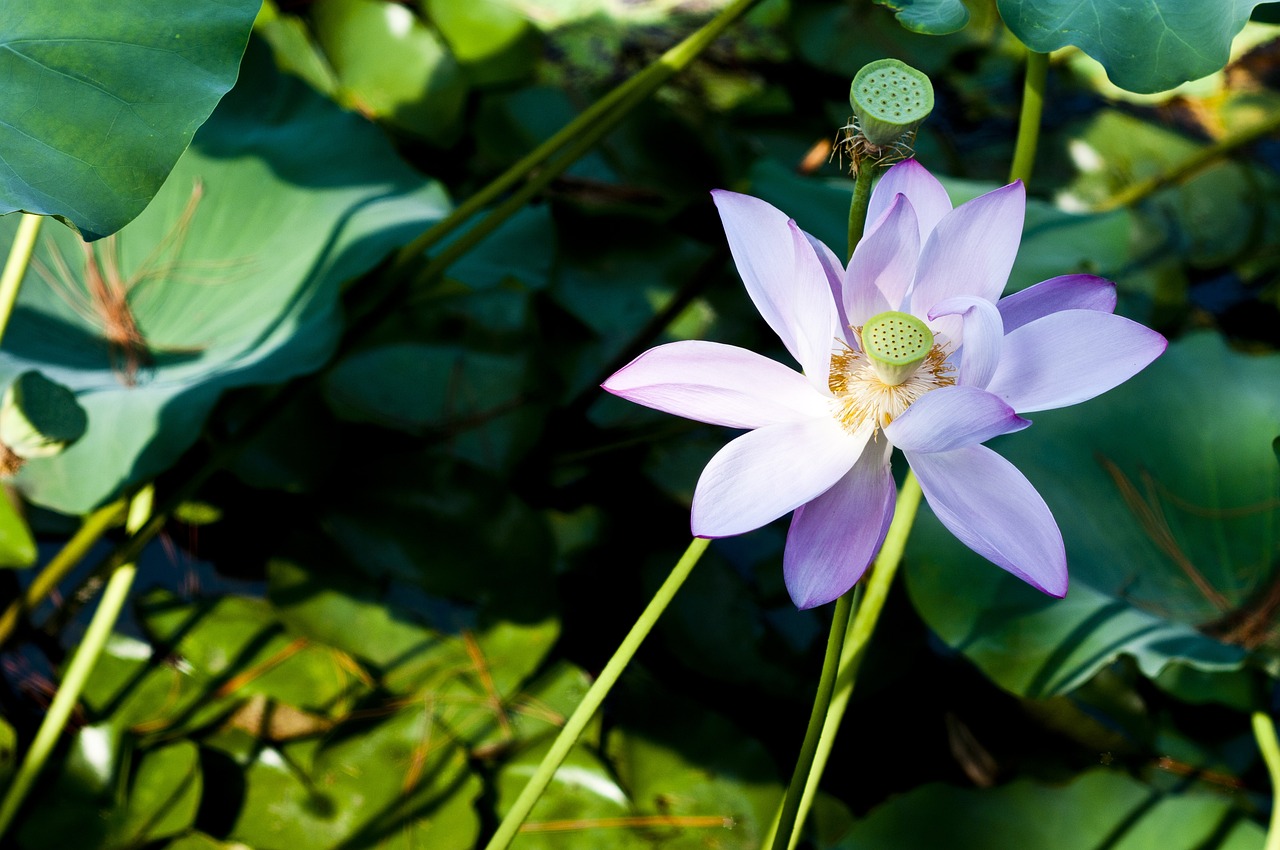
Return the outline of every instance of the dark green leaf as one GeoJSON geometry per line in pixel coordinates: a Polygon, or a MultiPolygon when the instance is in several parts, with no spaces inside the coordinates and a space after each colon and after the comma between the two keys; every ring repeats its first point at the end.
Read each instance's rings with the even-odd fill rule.
{"type": "Polygon", "coordinates": [[[960,789],[938,784],[927,785],[894,799],[855,824],[848,837],[831,850],[881,850],[892,847],[946,847],[952,850],[1096,850],[1103,847],[1125,850],[1156,848],[1163,850],[1254,850],[1262,847],[1265,832],[1234,809],[1228,796],[1164,793],[1118,772],[1095,769],[1060,787],[1023,779],[993,790],[960,789]]]}
{"type": "Polygon", "coordinates": [[[0,7],[0,79],[5,80],[0,124],[0,214],[20,210],[65,218],[91,240],[120,230],[149,203],[200,126],[236,79],[238,65],[258,6],[257,0],[195,0],[179,3],[162,0],[136,0],[107,4],[83,0],[33,0],[0,7]]]}
{"type": "Polygon", "coordinates": [[[876,2],[893,10],[898,21],[905,27],[914,32],[933,35],[941,35],[955,32],[965,27],[969,20],[969,12],[961,0],[876,0],[876,2]]]}
{"type": "Polygon", "coordinates": [[[1073,44],[1103,64],[1114,84],[1134,92],[1148,93],[1171,89],[1186,81],[1202,77],[1221,69],[1228,62],[1231,40],[1241,29],[1260,0],[1225,0],[1219,3],[1205,3],[1200,0],[1153,0],[1141,3],[1119,3],[1101,0],[998,0],[999,13],[1016,36],[1032,50],[1045,53],[1073,44]]]}

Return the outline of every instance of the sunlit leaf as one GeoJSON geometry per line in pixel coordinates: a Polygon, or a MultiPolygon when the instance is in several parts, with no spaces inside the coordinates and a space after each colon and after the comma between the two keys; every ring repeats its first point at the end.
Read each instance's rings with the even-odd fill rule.
{"type": "Polygon", "coordinates": [[[26,521],[18,512],[10,498],[0,498],[0,568],[9,567],[28,567],[35,563],[37,555],[35,540],[26,521]]]}
{"type": "Polygon", "coordinates": [[[286,745],[283,749],[256,748],[245,766],[244,798],[229,837],[254,847],[329,850],[341,847],[409,846],[446,850],[471,850],[480,829],[474,806],[481,785],[468,766],[465,751],[439,730],[427,703],[422,701],[393,710],[373,723],[349,723],[321,741],[304,741],[286,745]]]}
{"type": "MultiPolygon", "coordinates": [[[[144,214],[112,240],[98,243],[93,265],[72,233],[62,228],[44,230],[30,283],[22,292],[0,356],[0,380],[34,367],[75,391],[89,415],[89,433],[61,456],[28,462],[16,481],[32,501],[69,513],[84,513],[131,483],[160,473],[197,439],[204,418],[221,393],[231,387],[280,381],[322,365],[340,330],[336,301],[340,282],[364,271],[444,211],[443,193],[399,163],[378,131],[270,68],[270,60],[258,50],[250,52],[240,86],[227,97],[144,214]]],[[[8,245],[16,222],[0,218],[0,251],[8,245]]]]}
{"type": "Polygon", "coordinates": [[[530,73],[537,57],[537,42],[528,11],[513,0],[479,0],[475,2],[459,3],[448,0],[419,0],[448,44],[453,54],[466,70],[469,78],[476,84],[489,85],[514,82],[530,73]]]}
{"type": "Polygon", "coordinates": [[[385,119],[438,145],[452,144],[461,128],[459,122],[466,99],[467,84],[457,63],[437,34],[419,20],[407,6],[383,0],[320,0],[311,11],[317,38],[338,78],[338,100],[372,118],[385,119]]]}

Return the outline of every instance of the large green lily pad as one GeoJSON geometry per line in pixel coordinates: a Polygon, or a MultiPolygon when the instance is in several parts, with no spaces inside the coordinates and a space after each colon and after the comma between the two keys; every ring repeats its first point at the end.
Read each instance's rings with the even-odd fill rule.
{"type": "Polygon", "coordinates": [[[0,104],[0,215],[18,210],[65,218],[91,240],[117,231],[142,211],[162,184],[197,130],[234,82],[259,0],[195,0],[179,3],[162,0],[126,0],[107,4],[85,0],[33,0],[0,6],[0,78],[5,82],[0,104]]]}
{"type": "MultiPolygon", "coordinates": [[[[69,230],[46,228],[0,355],[0,384],[26,369],[36,369],[74,390],[89,416],[89,432],[62,456],[29,462],[16,482],[30,500],[67,513],[84,513],[134,483],[163,471],[196,439],[206,415],[225,388],[282,381],[320,367],[331,351],[341,327],[336,301],[340,283],[370,268],[386,253],[441,216],[448,205],[439,186],[424,181],[403,164],[376,129],[272,69],[268,57],[251,50],[240,86],[225,99],[147,210],[117,236],[96,246],[94,266],[103,283],[87,272],[86,250],[69,230]]],[[[0,251],[5,250],[17,222],[0,218],[0,251]]]]}
{"type": "Polygon", "coordinates": [[[1043,697],[1066,693],[1122,654],[1132,656],[1146,676],[1157,677],[1181,665],[1205,672],[1236,670],[1246,660],[1246,647],[1266,646],[1273,620],[1280,470],[1271,447],[1280,426],[1280,357],[1233,353],[1217,335],[1199,334],[1173,344],[1164,356],[1131,381],[1100,398],[1065,410],[1034,414],[1034,427],[993,444],[1038,487],[1064,531],[1072,588],[1062,602],[1042,595],[962,547],[929,515],[922,516],[908,549],[907,587],[919,612],[944,641],[962,651],[998,684],[1022,696],[1043,697]]]}
{"type": "Polygon", "coordinates": [[[1197,0],[1148,0],[1132,3],[1117,3],[1110,0],[998,0],[999,13],[1012,31],[1032,50],[1045,53],[1073,44],[1100,62],[1116,85],[1134,92],[1149,93],[1170,89],[1186,81],[1202,77],[1220,69],[1228,62],[1231,40],[1241,29],[1260,0],[1230,0],[1210,4],[1197,0]]]}

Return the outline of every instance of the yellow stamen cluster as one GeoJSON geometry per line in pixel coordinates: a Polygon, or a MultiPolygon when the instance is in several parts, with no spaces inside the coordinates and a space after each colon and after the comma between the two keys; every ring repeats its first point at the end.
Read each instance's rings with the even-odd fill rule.
{"type": "MultiPolygon", "coordinates": [[[[835,399],[834,416],[848,432],[855,433],[870,423],[877,432],[889,424],[925,393],[938,388],[955,385],[954,368],[947,360],[948,354],[941,345],[934,345],[915,373],[897,385],[886,384],[863,352],[852,348],[842,341],[837,340],[837,347],[832,356],[828,384],[835,399]]],[[[854,331],[861,336],[861,327],[854,331]]]]}

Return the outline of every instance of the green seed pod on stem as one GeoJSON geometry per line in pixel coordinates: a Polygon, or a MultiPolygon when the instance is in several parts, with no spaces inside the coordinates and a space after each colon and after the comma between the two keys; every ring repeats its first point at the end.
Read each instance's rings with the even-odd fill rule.
{"type": "Polygon", "coordinates": [[[932,110],[934,103],[933,89],[927,75],[895,59],[880,59],[866,65],[854,77],[850,91],[850,103],[861,135],[876,148],[891,147],[910,137],[932,110]]]}

